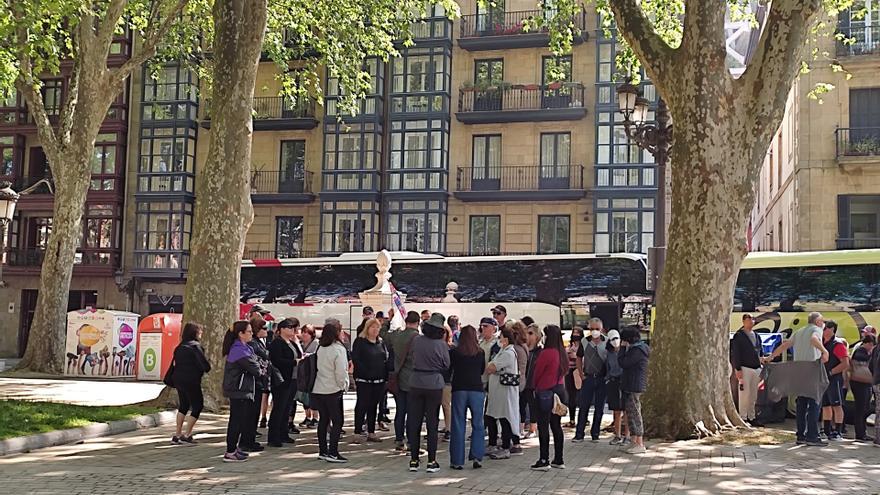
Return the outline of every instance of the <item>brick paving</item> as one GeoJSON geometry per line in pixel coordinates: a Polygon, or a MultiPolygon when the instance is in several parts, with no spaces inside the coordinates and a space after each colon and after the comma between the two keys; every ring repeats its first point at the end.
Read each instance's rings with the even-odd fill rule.
{"type": "Polygon", "coordinates": [[[174,427],[162,427],[0,458],[0,493],[68,494],[291,494],[407,494],[432,495],[481,494],[485,495],[686,493],[695,494],[743,493],[823,494],[828,493],[880,493],[880,476],[875,475],[880,463],[880,449],[847,441],[819,449],[787,445],[760,447],[711,446],[700,442],[648,443],[648,454],[633,457],[608,444],[607,434],[597,443],[570,443],[573,432],[566,428],[565,469],[537,473],[527,468],[537,459],[537,439],[524,440],[525,455],[505,460],[485,460],[483,469],[448,470],[448,443],[441,443],[438,456],[442,471],[434,474],[407,472],[407,457],[393,452],[393,437],[387,432],[381,444],[351,445],[353,397],[346,397],[347,433],[339,447],[349,459],[349,464],[329,464],[316,459],[317,447],[314,428],[296,437],[296,445],[253,454],[248,462],[237,464],[222,463],[226,417],[206,414],[196,429],[197,446],[173,446],[168,443],[174,427]]]}

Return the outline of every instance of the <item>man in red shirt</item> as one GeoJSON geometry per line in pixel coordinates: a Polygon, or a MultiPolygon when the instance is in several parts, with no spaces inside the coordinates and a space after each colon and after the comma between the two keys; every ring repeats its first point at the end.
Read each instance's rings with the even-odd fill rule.
{"type": "Polygon", "coordinates": [[[829,359],[825,365],[829,375],[829,384],[822,398],[822,418],[824,422],[825,433],[830,441],[840,441],[844,439],[841,434],[844,420],[843,400],[844,372],[849,369],[849,361],[848,346],[845,340],[836,338],[837,325],[835,321],[828,320],[823,331],[823,344],[829,355],[829,359]]]}

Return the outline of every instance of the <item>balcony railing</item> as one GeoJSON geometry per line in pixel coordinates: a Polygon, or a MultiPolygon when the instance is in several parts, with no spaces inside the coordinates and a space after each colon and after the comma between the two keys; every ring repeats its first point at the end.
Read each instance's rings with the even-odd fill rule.
{"type": "MultiPolygon", "coordinates": [[[[12,188],[17,191],[21,191],[34,185],[43,179],[47,179],[54,185],[54,178],[48,175],[38,175],[36,176],[15,176],[14,178],[8,179],[12,184],[12,188]]],[[[29,194],[46,194],[50,193],[49,187],[44,183],[34,190],[29,194]]]]}
{"type": "Polygon", "coordinates": [[[842,157],[867,156],[877,156],[880,160],[880,127],[861,127],[859,128],[839,128],[835,130],[836,144],[836,155],[838,159],[842,157]]]}
{"type": "Polygon", "coordinates": [[[459,167],[456,176],[456,190],[465,192],[478,191],[542,191],[583,190],[583,183],[584,167],[580,165],[564,165],[542,166],[501,166],[479,167],[459,167]]]}
{"type": "MultiPolygon", "coordinates": [[[[527,31],[525,26],[534,19],[541,18],[550,19],[554,13],[550,10],[526,10],[505,12],[497,11],[492,11],[462,16],[460,38],[468,38],[488,36],[505,36],[525,34],[536,34],[535,30],[527,31]]],[[[583,31],[586,26],[583,10],[574,20],[576,27],[583,31]]],[[[543,28],[539,33],[547,33],[547,29],[543,28]]]]}
{"type": "Polygon", "coordinates": [[[312,186],[313,172],[307,171],[300,169],[292,170],[254,171],[251,185],[251,194],[312,194],[312,186]]]}
{"type": "Polygon", "coordinates": [[[837,31],[844,38],[837,41],[837,56],[851,56],[875,54],[880,54],[880,25],[873,25],[869,26],[841,28],[837,31]]]}
{"type": "Polygon", "coordinates": [[[880,248],[880,237],[875,238],[838,238],[836,241],[836,249],[840,250],[861,249],[865,249],[880,248]]]}
{"type": "Polygon", "coordinates": [[[584,100],[585,90],[583,84],[566,82],[546,85],[525,85],[519,84],[485,88],[463,88],[459,90],[458,115],[459,120],[466,123],[483,123],[481,119],[467,116],[467,114],[480,112],[484,115],[489,115],[490,122],[502,122],[526,120],[567,120],[581,118],[585,115],[584,100]],[[521,113],[523,117],[504,117],[502,113],[521,113]]]}
{"type": "MultiPolygon", "coordinates": [[[[74,265],[119,267],[119,252],[115,251],[101,250],[84,249],[76,251],[74,265]]],[[[25,267],[41,267],[44,259],[45,250],[41,248],[10,248],[6,250],[6,263],[8,266],[25,267]]]]}
{"type": "MultiPolygon", "coordinates": [[[[316,127],[317,123],[315,119],[315,100],[306,99],[294,100],[284,96],[275,97],[254,97],[253,130],[310,129],[316,127]]],[[[211,116],[209,105],[206,109],[202,126],[209,128],[211,116]]]]}
{"type": "Polygon", "coordinates": [[[291,258],[307,258],[318,257],[318,253],[313,251],[305,251],[296,249],[284,250],[251,249],[246,247],[242,257],[243,259],[252,260],[274,259],[291,258]]]}

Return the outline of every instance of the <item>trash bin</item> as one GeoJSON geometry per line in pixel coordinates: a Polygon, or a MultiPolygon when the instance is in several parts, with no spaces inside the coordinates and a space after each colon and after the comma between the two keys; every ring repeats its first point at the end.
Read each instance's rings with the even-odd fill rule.
{"type": "Polygon", "coordinates": [[[129,377],[135,375],[135,348],[138,314],[121,311],[87,308],[80,310],[72,311],[67,314],[67,326],[65,350],[66,354],[65,374],[79,376],[112,377],[129,377]]]}
{"type": "Polygon", "coordinates": [[[182,315],[178,313],[160,313],[147,316],[140,323],[138,327],[139,340],[138,345],[138,359],[137,380],[155,381],[162,380],[173,359],[174,350],[180,341],[182,315]]]}

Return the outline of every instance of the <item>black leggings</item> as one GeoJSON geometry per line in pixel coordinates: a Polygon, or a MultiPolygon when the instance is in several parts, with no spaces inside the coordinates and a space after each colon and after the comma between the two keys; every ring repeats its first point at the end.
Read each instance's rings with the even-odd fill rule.
{"type": "Polygon", "coordinates": [[[549,411],[542,411],[539,406],[533,409],[535,416],[537,416],[537,422],[540,450],[540,460],[549,461],[549,453],[550,431],[553,435],[554,453],[553,463],[558,464],[563,464],[563,457],[564,437],[561,425],[561,417],[549,411]]]}
{"type": "Polygon", "coordinates": [[[357,382],[356,386],[357,398],[355,409],[354,428],[355,434],[360,434],[364,433],[364,423],[366,420],[366,430],[369,434],[375,432],[376,419],[380,401],[385,392],[385,383],[373,383],[357,382]]]}
{"type": "Polygon", "coordinates": [[[855,412],[853,421],[855,429],[856,438],[861,439],[867,436],[866,418],[869,412],[870,403],[872,391],[870,384],[851,381],[850,386],[854,396],[855,402],[855,412]]]}
{"type": "Polygon", "coordinates": [[[501,424],[501,433],[502,449],[510,449],[513,437],[511,424],[507,418],[494,418],[490,416],[485,416],[486,425],[489,432],[489,446],[496,446],[498,429],[496,421],[501,424]]]}
{"type": "Polygon", "coordinates": [[[204,401],[200,383],[192,384],[177,383],[176,385],[179,401],[178,411],[180,414],[187,415],[187,412],[193,419],[198,419],[204,407],[204,401]]]}
{"type": "Polygon", "coordinates": [[[565,387],[568,399],[567,404],[569,412],[570,423],[575,423],[577,416],[576,414],[578,402],[577,403],[578,391],[575,386],[574,373],[577,369],[570,369],[565,378],[565,387]]]}
{"type": "Polygon", "coordinates": [[[411,388],[408,394],[408,405],[407,412],[408,420],[407,431],[410,444],[411,460],[418,460],[420,452],[421,431],[423,419],[426,425],[427,435],[428,462],[435,462],[438,439],[439,413],[442,399],[442,389],[429,389],[411,388]]]}
{"type": "Polygon", "coordinates": [[[257,444],[256,435],[262,400],[262,392],[258,390],[255,394],[254,399],[248,402],[241,431],[241,437],[240,441],[242,446],[252,446],[257,444]]]}
{"type": "Polygon", "coordinates": [[[275,387],[272,392],[273,398],[273,406],[269,417],[268,426],[268,441],[271,443],[283,443],[288,437],[288,423],[290,416],[291,403],[293,402],[293,396],[295,392],[294,383],[289,381],[281,385],[275,387]]]}
{"type": "Polygon", "coordinates": [[[341,391],[331,394],[310,394],[310,406],[318,410],[320,415],[317,430],[319,449],[319,454],[339,455],[338,445],[341,434],[343,417],[343,393],[341,391]],[[329,432],[329,444],[328,441],[328,430],[329,432]]]}
{"type": "Polygon", "coordinates": [[[231,453],[235,452],[239,444],[246,417],[248,415],[247,410],[250,408],[253,401],[246,399],[230,399],[230,412],[227,429],[226,440],[226,452],[231,453]]]}

